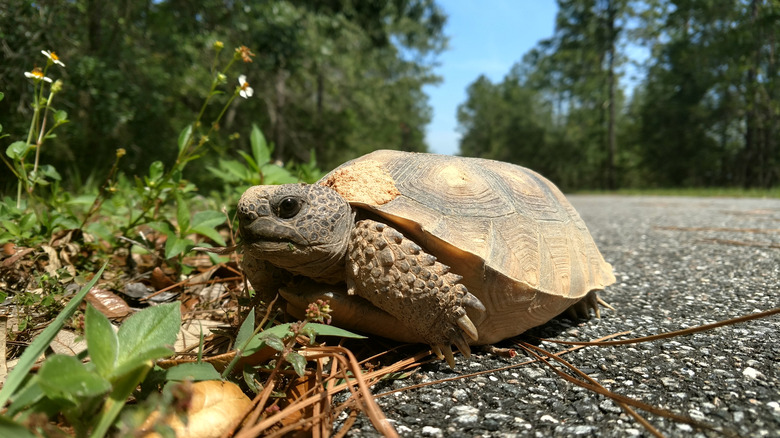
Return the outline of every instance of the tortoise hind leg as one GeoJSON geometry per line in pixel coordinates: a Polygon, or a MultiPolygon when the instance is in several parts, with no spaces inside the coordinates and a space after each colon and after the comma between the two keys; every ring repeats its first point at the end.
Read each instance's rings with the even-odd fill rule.
{"type": "Polygon", "coordinates": [[[565,310],[563,315],[573,320],[582,319],[590,319],[590,310],[594,311],[596,318],[600,318],[600,305],[614,311],[615,309],[601,298],[596,290],[592,290],[588,294],[565,310]]]}
{"type": "Polygon", "coordinates": [[[449,271],[449,267],[437,261],[435,257],[425,252],[415,243],[390,226],[371,220],[362,220],[357,223],[350,237],[347,266],[347,285],[350,294],[355,294],[369,300],[372,304],[397,318],[404,325],[397,330],[414,330],[420,342],[429,343],[437,356],[446,358],[450,366],[454,366],[451,345],[455,345],[466,357],[470,355],[469,341],[476,341],[479,335],[476,326],[484,319],[485,309],[481,302],[460,283],[461,277],[449,271]]]}

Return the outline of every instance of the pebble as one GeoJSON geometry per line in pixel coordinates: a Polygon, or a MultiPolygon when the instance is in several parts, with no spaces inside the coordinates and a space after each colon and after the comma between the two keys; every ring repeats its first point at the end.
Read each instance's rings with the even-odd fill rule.
{"type": "Polygon", "coordinates": [[[742,371],[743,375],[744,375],[752,379],[765,379],[765,375],[759,371],[751,367],[747,367],[742,371]]]}
{"type": "Polygon", "coordinates": [[[421,431],[423,436],[432,437],[442,437],[443,435],[442,429],[436,427],[430,426],[424,426],[421,431]]]}
{"type": "Polygon", "coordinates": [[[457,405],[459,406],[454,406],[449,410],[449,414],[453,416],[453,420],[452,421],[461,426],[467,426],[471,425],[476,424],[479,419],[479,409],[471,406],[463,405],[457,405]]]}

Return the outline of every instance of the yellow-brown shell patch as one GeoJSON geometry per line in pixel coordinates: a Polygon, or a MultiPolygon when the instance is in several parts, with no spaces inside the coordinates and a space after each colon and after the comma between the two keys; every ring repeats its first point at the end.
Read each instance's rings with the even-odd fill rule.
{"type": "Polygon", "coordinates": [[[337,169],[329,174],[327,179],[320,181],[321,185],[334,189],[349,202],[357,202],[372,205],[383,205],[401,195],[395,184],[394,179],[381,163],[373,160],[366,160],[356,162],[343,168],[337,169]]]}

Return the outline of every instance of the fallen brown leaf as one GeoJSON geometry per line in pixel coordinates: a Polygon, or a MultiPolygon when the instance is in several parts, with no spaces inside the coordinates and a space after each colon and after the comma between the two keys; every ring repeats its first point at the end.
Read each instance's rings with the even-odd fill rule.
{"type": "MultiPolygon", "coordinates": [[[[191,402],[186,412],[187,422],[186,426],[178,417],[171,415],[164,422],[175,431],[177,438],[218,438],[227,430],[232,428],[242,421],[252,402],[241,390],[238,386],[230,382],[212,381],[202,381],[193,384],[191,402]]],[[[156,433],[148,433],[144,438],[157,438],[161,436],[156,433]]],[[[153,414],[146,422],[150,424],[156,420],[157,415],[153,414]]]]}
{"type": "Polygon", "coordinates": [[[93,287],[88,293],[85,298],[95,309],[99,311],[108,318],[123,318],[132,312],[132,310],[126,302],[119,296],[108,290],[97,287],[93,287]]]}

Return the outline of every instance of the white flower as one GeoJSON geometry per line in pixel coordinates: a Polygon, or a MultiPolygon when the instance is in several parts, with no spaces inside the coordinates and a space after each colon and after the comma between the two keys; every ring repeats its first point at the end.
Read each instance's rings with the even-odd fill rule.
{"type": "Polygon", "coordinates": [[[30,72],[24,72],[25,77],[38,81],[42,80],[51,83],[53,82],[51,78],[45,77],[41,69],[36,67],[30,72]]]}
{"type": "Polygon", "coordinates": [[[51,51],[46,51],[42,50],[41,53],[51,60],[54,64],[61,65],[59,66],[65,67],[64,63],[60,61],[59,57],[57,56],[55,52],[51,51]]]}
{"type": "Polygon", "coordinates": [[[253,89],[249,85],[249,84],[246,80],[246,75],[240,75],[238,79],[239,83],[239,95],[245,99],[251,97],[253,94],[253,89]]]}

